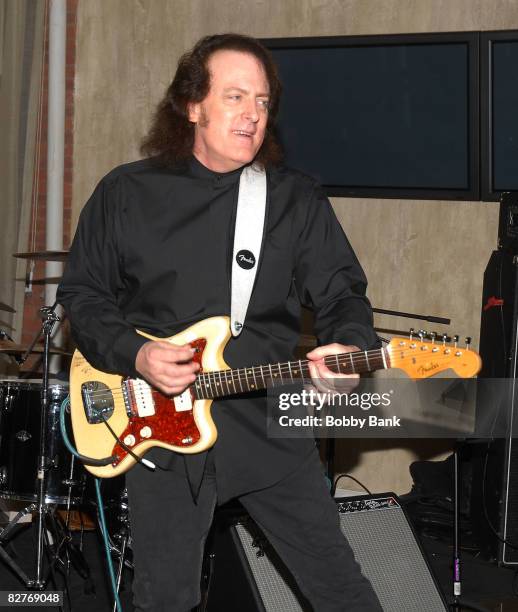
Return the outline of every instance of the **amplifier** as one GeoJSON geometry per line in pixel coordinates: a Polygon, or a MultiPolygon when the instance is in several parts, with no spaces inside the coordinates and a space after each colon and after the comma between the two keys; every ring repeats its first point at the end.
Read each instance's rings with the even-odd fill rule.
{"type": "MultiPolygon", "coordinates": [[[[376,495],[349,497],[336,500],[342,531],[346,536],[365,575],[369,578],[385,612],[417,611],[422,612],[446,612],[447,607],[406,515],[396,495],[391,492],[376,495]]],[[[216,517],[211,559],[213,570],[206,609],[210,612],[244,612],[308,612],[313,610],[300,592],[288,571],[251,518],[244,511],[232,518],[216,517]]]]}

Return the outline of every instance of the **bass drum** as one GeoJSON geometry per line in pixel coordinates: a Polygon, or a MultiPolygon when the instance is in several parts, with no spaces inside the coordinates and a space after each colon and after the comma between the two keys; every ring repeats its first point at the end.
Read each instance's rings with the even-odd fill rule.
{"type": "MultiPolygon", "coordinates": [[[[41,402],[42,382],[35,381],[1,380],[0,385],[0,497],[13,500],[36,502],[38,495],[38,459],[40,448],[41,418],[41,402]]],[[[59,419],[61,405],[68,394],[68,385],[61,383],[49,385],[49,402],[45,427],[46,435],[46,456],[52,461],[47,475],[45,503],[66,504],[70,493],[72,504],[79,504],[83,502],[87,474],[80,462],[76,460],[66,448],[62,439],[59,419]]],[[[70,426],[70,416],[67,412],[67,422],[70,426]]]]}

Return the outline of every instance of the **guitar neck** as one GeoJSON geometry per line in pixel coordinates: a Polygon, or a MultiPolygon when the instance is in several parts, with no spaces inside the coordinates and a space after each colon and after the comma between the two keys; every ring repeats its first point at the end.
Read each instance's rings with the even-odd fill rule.
{"type": "MultiPolygon", "coordinates": [[[[200,372],[193,386],[196,399],[210,399],[290,384],[299,380],[310,379],[309,360],[299,360],[266,365],[206,372],[200,372]]],[[[337,354],[324,358],[325,365],[335,373],[346,374],[364,373],[390,367],[388,352],[383,348],[366,351],[360,351],[337,354]]]]}

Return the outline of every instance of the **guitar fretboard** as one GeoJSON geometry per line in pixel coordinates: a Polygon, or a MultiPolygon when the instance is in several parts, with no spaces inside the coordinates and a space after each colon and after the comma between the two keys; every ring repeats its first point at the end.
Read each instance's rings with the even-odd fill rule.
{"type": "MultiPolygon", "coordinates": [[[[302,380],[307,380],[311,379],[308,360],[299,360],[249,367],[205,372],[201,372],[193,385],[194,394],[196,399],[210,399],[254,391],[272,387],[282,386],[302,380]]],[[[391,367],[387,351],[383,348],[366,351],[361,351],[337,354],[324,358],[324,362],[333,372],[344,374],[364,373],[391,367]]]]}

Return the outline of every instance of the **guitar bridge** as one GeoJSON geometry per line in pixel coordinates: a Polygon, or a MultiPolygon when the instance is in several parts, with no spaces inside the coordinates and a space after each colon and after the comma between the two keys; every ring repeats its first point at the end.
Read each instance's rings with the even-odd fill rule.
{"type": "Polygon", "coordinates": [[[106,384],[96,381],[89,381],[81,384],[81,394],[86,417],[89,424],[97,424],[109,419],[113,415],[114,409],[114,402],[112,393],[106,384]]]}

